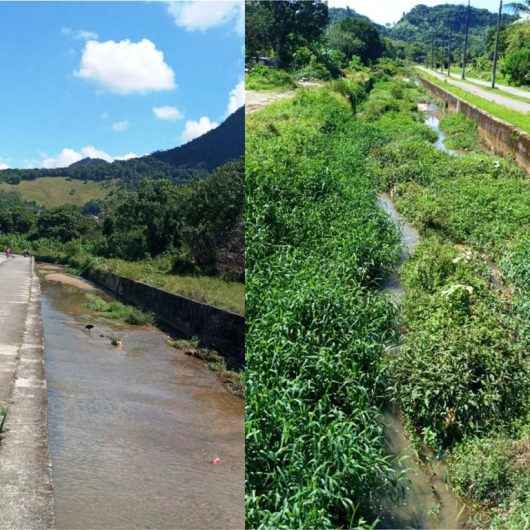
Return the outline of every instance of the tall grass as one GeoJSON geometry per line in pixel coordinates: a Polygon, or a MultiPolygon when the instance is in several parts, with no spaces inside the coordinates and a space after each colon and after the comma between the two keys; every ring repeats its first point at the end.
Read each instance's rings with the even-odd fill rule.
{"type": "Polygon", "coordinates": [[[355,119],[345,98],[326,89],[300,92],[292,101],[278,103],[248,119],[246,148],[247,342],[246,456],[247,470],[247,526],[253,528],[368,528],[377,516],[374,500],[379,492],[392,487],[396,478],[393,463],[386,450],[379,408],[383,387],[381,364],[385,344],[395,339],[395,308],[373,288],[398,259],[398,239],[394,227],[376,207],[376,190],[365,160],[375,131],[355,119]]]}

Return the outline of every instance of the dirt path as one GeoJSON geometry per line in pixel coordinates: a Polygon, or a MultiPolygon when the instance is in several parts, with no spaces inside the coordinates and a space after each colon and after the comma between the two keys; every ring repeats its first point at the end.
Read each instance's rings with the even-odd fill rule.
{"type": "Polygon", "coordinates": [[[523,113],[530,113],[530,102],[528,103],[513,99],[508,96],[506,96],[488,91],[469,83],[449,78],[445,75],[420,66],[417,67],[417,68],[435,77],[467,92],[475,95],[484,99],[506,107],[512,110],[523,113]]]}
{"type": "MultiPolygon", "coordinates": [[[[246,97],[245,110],[246,114],[250,114],[259,110],[270,104],[285,98],[293,97],[296,93],[296,89],[292,89],[285,91],[260,91],[246,90],[246,97]]],[[[296,85],[300,88],[318,88],[323,86],[324,82],[314,81],[299,81],[296,85]]]]}
{"type": "Polygon", "coordinates": [[[291,97],[295,94],[295,90],[290,90],[283,92],[264,92],[248,90],[246,92],[245,111],[247,115],[257,111],[274,102],[286,98],[291,97]]]}

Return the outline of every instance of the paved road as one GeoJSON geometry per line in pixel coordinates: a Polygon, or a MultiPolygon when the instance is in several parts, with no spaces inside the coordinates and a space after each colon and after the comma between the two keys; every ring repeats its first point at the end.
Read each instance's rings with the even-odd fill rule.
{"type": "Polygon", "coordinates": [[[528,103],[513,99],[508,96],[506,96],[485,90],[472,84],[450,78],[445,75],[420,66],[418,66],[419,69],[428,73],[439,79],[447,82],[452,85],[484,99],[501,105],[521,113],[530,113],[530,102],[528,103]]]}
{"type": "Polygon", "coordinates": [[[0,529],[21,530],[42,530],[53,527],[53,501],[47,443],[47,390],[45,378],[43,356],[43,333],[40,312],[40,293],[39,282],[33,270],[33,262],[31,258],[18,257],[7,259],[0,257],[0,404],[9,411],[1,436],[0,451],[0,529]]]}
{"type": "MultiPolygon", "coordinates": [[[[496,83],[496,87],[500,90],[514,95],[528,99],[530,102],[530,91],[509,86],[496,83]]],[[[471,82],[486,87],[491,87],[491,82],[485,81],[480,79],[472,78],[466,76],[466,79],[471,82]]]]}

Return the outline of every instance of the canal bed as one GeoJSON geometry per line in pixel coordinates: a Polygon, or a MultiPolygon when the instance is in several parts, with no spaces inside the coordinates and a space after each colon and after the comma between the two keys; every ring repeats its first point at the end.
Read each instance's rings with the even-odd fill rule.
{"type": "Polygon", "coordinates": [[[153,327],[127,327],[91,320],[95,328],[87,331],[86,291],[72,285],[48,281],[42,279],[42,303],[46,348],[46,368],[49,392],[49,444],[53,469],[57,525],[58,529],[155,529],[244,528],[244,469],[243,402],[228,392],[216,376],[203,362],[188,356],[168,345],[166,334],[153,327]],[[123,342],[121,347],[112,346],[110,338],[118,336],[123,342]]]}

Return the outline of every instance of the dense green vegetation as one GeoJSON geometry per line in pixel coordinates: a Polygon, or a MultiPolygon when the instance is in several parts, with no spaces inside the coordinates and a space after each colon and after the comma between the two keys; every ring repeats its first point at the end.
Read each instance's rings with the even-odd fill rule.
{"type": "Polygon", "coordinates": [[[380,406],[384,389],[381,365],[385,348],[396,336],[396,309],[375,288],[400,255],[396,229],[376,206],[376,189],[365,160],[376,131],[356,119],[347,100],[331,89],[301,91],[292,101],[280,102],[247,119],[246,210],[247,278],[247,384],[246,413],[247,525],[251,528],[369,528],[377,516],[376,498],[382,491],[394,491],[397,474],[391,457],[386,453],[380,406]]]}
{"type": "Polygon", "coordinates": [[[168,180],[144,180],[134,189],[120,188],[109,198],[98,203],[90,203],[83,209],[73,205],[45,209],[25,201],[13,193],[0,194],[0,245],[9,246],[18,251],[28,250],[48,260],[70,263],[80,269],[87,267],[107,268],[125,276],[143,280],[161,287],[241,312],[243,308],[244,242],[242,222],[243,188],[243,162],[226,163],[208,177],[181,186],[168,180]],[[94,209],[99,210],[97,218],[90,214],[94,209]]]}
{"type": "Polygon", "coordinates": [[[302,2],[247,0],[246,9],[246,63],[249,70],[247,77],[247,88],[259,90],[292,87],[294,79],[313,79],[326,80],[335,79],[345,76],[348,72],[362,70],[364,66],[371,64],[384,55],[394,56],[395,49],[390,42],[386,42],[380,33],[381,28],[350,10],[341,10],[342,16],[337,16],[333,9],[329,10],[325,3],[314,1],[302,2]]]}
{"type": "Polygon", "coordinates": [[[476,123],[466,118],[463,114],[457,112],[445,115],[440,122],[440,128],[448,135],[445,144],[447,148],[459,151],[477,151],[481,148],[478,140],[477,127],[476,123]]]}
{"type": "MultiPolygon", "coordinates": [[[[406,293],[401,319],[405,332],[399,354],[387,360],[389,391],[405,414],[410,433],[418,448],[429,447],[441,455],[450,454],[449,480],[455,492],[471,503],[477,514],[473,524],[480,527],[515,528],[529,518],[528,455],[530,368],[527,355],[530,335],[528,321],[530,300],[528,256],[530,213],[530,185],[525,174],[513,163],[479,151],[476,128],[462,116],[444,118],[445,128],[454,146],[472,146],[476,153],[453,157],[437,151],[419,133],[423,127],[416,113],[402,103],[400,112],[385,112],[375,124],[387,140],[381,145],[373,145],[374,170],[383,186],[392,192],[400,212],[420,230],[425,239],[401,271],[406,293]]],[[[416,96],[417,89],[401,85],[401,100],[405,102],[416,96]]],[[[375,87],[370,99],[379,97],[379,91],[388,92],[390,86],[375,87]]]]}

